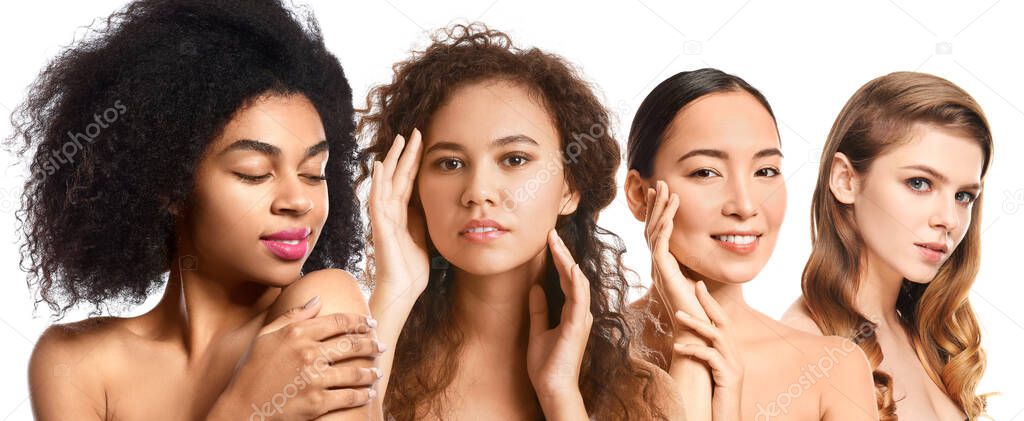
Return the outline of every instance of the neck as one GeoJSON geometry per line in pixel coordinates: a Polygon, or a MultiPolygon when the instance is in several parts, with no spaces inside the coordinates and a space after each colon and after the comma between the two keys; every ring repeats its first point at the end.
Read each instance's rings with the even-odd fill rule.
{"type": "Polygon", "coordinates": [[[466,336],[467,342],[486,347],[495,358],[503,358],[507,355],[520,359],[527,349],[529,326],[528,295],[532,285],[542,282],[547,262],[546,250],[524,264],[502,273],[483,275],[470,274],[455,268],[454,285],[454,315],[455,319],[466,336]]]}
{"type": "MultiPolygon", "coordinates": [[[[245,327],[259,326],[250,323],[273,303],[281,289],[252,282],[237,281],[229,282],[200,270],[181,270],[180,265],[172,264],[166,289],[160,303],[147,315],[154,318],[161,327],[159,332],[174,332],[191,358],[201,356],[216,339],[245,327]]],[[[181,255],[177,255],[172,262],[179,262],[181,255]]]]}
{"type": "Polygon", "coordinates": [[[859,275],[859,285],[856,297],[856,303],[858,310],[873,322],[878,323],[883,327],[896,326],[900,324],[896,309],[896,303],[902,286],[903,278],[900,274],[873,256],[868,250],[859,275]]]}

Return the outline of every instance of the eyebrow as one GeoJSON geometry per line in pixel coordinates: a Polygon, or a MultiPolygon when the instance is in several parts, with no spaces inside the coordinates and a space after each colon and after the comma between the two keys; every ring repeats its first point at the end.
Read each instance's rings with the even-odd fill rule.
{"type": "MultiPolygon", "coordinates": [[[[936,170],[928,166],[924,165],[911,165],[902,167],[902,169],[910,169],[920,171],[926,173],[930,175],[934,178],[943,183],[948,183],[949,181],[948,177],[940,173],[936,170]]],[[[965,185],[961,186],[961,188],[976,190],[980,190],[980,183],[972,183],[965,185]]]]}
{"type": "MultiPolygon", "coordinates": [[[[676,162],[681,162],[689,158],[696,156],[707,156],[723,160],[728,159],[729,155],[723,151],[715,149],[695,149],[681,156],[676,162]]],[[[756,159],[772,156],[784,157],[782,153],[778,148],[770,148],[768,149],[764,149],[754,154],[753,158],[756,159]]]]}
{"type": "MultiPolygon", "coordinates": [[[[258,152],[273,157],[281,156],[282,150],[276,146],[258,140],[246,139],[241,139],[236,141],[220,152],[220,156],[233,151],[241,150],[258,152]]],[[[329,150],[329,146],[325,139],[307,149],[304,158],[309,158],[329,150]]]]}
{"type": "MultiPolygon", "coordinates": [[[[521,143],[530,145],[539,146],[539,143],[530,137],[522,134],[518,134],[501,137],[491,142],[490,147],[495,148],[505,146],[511,144],[521,143]]],[[[442,141],[434,144],[427,149],[424,154],[432,152],[436,150],[443,150],[464,151],[467,149],[462,145],[454,142],[442,141]]]]}

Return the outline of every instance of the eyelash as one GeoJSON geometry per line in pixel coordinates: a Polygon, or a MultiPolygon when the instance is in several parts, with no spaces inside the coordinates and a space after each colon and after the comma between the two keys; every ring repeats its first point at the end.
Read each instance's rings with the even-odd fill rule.
{"type": "MultiPolygon", "coordinates": [[[[697,174],[704,172],[709,172],[715,174],[713,175],[722,176],[718,172],[712,169],[708,168],[700,168],[690,174],[690,177],[701,178],[711,178],[704,176],[700,176],[697,174]]],[[[771,170],[774,174],[770,175],[765,175],[765,177],[775,177],[781,175],[781,171],[777,168],[773,167],[767,167],[756,170],[754,175],[756,175],[766,170],[771,170]]]]}
{"type": "MultiPolygon", "coordinates": [[[[926,178],[922,177],[913,177],[906,180],[905,179],[905,183],[913,192],[918,193],[925,193],[932,190],[931,189],[932,182],[926,178]],[[928,186],[928,190],[922,190],[915,188],[912,184],[917,181],[920,181],[924,183],[928,186]]],[[[967,195],[969,199],[965,201],[957,200],[960,204],[966,206],[972,204],[977,198],[974,194],[967,192],[960,191],[956,193],[955,197],[959,195],[963,194],[967,195]]]]}
{"type": "MultiPolygon", "coordinates": [[[[269,178],[271,175],[270,173],[256,176],[235,172],[234,174],[238,177],[244,182],[253,184],[257,184],[269,178]]],[[[327,180],[327,176],[315,175],[303,175],[303,177],[308,179],[317,183],[323,182],[327,180]]]]}
{"type": "MultiPolygon", "coordinates": [[[[442,171],[454,171],[459,169],[465,165],[460,159],[451,157],[445,157],[437,160],[435,163],[442,171]],[[456,162],[462,165],[458,168],[451,169],[445,167],[446,163],[456,162]]],[[[524,161],[522,164],[516,165],[509,164],[510,167],[521,167],[533,160],[529,155],[521,153],[513,153],[503,157],[501,162],[506,162],[510,159],[520,159],[524,161]]]]}

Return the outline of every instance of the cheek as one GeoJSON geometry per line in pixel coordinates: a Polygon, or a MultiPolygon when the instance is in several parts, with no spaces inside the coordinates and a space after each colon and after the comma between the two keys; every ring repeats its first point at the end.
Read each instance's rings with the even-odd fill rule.
{"type": "Polygon", "coordinates": [[[764,186],[761,190],[760,211],[764,213],[769,231],[778,232],[780,229],[786,213],[787,193],[785,185],[781,183],[779,184],[772,184],[764,186]]]}
{"type": "Polygon", "coordinates": [[[707,223],[721,216],[721,206],[723,199],[719,188],[713,185],[701,186],[681,180],[667,179],[669,191],[676,194],[680,201],[677,212],[673,219],[673,235],[680,235],[685,237],[698,236],[705,236],[709,233],[711,228],[707,223]]]}

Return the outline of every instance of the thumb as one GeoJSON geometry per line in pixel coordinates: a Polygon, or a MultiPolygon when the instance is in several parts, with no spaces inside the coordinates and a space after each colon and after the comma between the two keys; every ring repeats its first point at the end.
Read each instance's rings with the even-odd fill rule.
{"type": "Polygon", "coordinates": [[[545,294],[540,284],[534,284],[531,288],[529,294],[530,330],[530,337],[534,337],[543,333],[548,330],[548,311],[545,294]]]}
{"type": "Polygon", "coordinates": [[[315,317],[318,313],[322,305],[319,295],[310,299],[307,303],[300,307],[295,307],[282,314],[261,329],[259,335],[272,333],[290,324],[315,317]]]}

